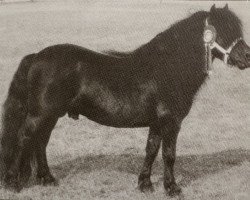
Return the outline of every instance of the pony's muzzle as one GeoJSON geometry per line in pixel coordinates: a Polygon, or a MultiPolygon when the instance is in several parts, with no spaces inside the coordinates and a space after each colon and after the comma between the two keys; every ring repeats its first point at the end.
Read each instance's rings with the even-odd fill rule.
{"type": "Polygon", "coordinates": [[[250,68],[250,48],[246,43],[246,42],[242,40],[236,45],[235,46],[230,53],[229,58],[230,63],[228,64],[231,64],[238,67],[238,68],[242,70],[248,68],[250,68]]]}

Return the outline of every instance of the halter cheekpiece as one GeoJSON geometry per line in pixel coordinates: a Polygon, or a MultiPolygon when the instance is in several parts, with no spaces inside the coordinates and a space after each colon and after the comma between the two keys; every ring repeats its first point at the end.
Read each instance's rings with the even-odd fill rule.
{"type": "Polygon", "coordinates": [[[206,19],[205,24],[204,32],[203,34],[203,38],[205,46],[206,52],[206,58],[205,56],[206,62],[206,69],[208,74],[211,74],[212,59],[212,55],[211,51],[215,48],[224,55],[223,60],[225,64],[227,64],[229,55],[233,48],[242,38],[238,38],[232,43],[228,49],[225,49],[216,42],[217,33],[215,27],[211,25],[208,24],[208,19],[206,19]]]}

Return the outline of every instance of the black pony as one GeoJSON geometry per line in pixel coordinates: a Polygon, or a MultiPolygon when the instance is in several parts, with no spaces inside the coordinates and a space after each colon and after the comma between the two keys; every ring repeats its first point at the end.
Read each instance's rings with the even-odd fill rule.
{"type": "Polygon", "coordinates": [[[216,57],[242,69],[250,67],[250,49],[242,38],[242,26],[240,21],[233,12],[229,10],[227,6],[220,8],[213,6],[209,12],[203,11],[198,12],[185,19],[178,22],[165,31],[159,34],[148,43],[129,53],[119,53],[102,54],[71,44],[63,44],[48,47],[38,53],[29,55],[23,58],[10,86],[7,98],[5,102],[2,122],[3,126],[1,141],[1,163],[2,181],[6,186],[19,189],[30,176],[31,172],[31,160],[35,159],[37,166],[37,178],[44,184],[56,183],[55,179],[51,174],[47,163],[46,148],[52,131],[58,119],[68,113],[70,117],[77,119],[79,114],[83,115],[92,120],[104,125],[116,127],[149,127],[149,133],[146,150],[146,156],[138,182],[141,191],[154,190],[150,178],[152,165],[157,155],[162,141],[162,151],[164,166],[164,187],[170,195],[180,194],[181,189],[177,186],[174,176],[174,166],[176,154],[176,143],[181,124],[191,108],[195,95],[208,76],[209,61],[216,57]]]}

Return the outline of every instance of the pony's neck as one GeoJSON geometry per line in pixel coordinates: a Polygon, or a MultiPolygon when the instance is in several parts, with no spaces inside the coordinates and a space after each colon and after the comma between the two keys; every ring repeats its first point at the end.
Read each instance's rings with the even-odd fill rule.
{"type": "Polygon", "coordinates": [[[192,100],[199,89],[206,79],[207,76],[205,58],[205,48],[203,40],[203,35],[206,17],[208,13],[206,12],[198,12],[188,18],[178,22],[165,31],[159,34],[148,43],[134,51],[135,58],[141,58],[141,68],[151,72],[153,78],[158,76],[158,80],[165,80],[167,81],[160,81],[157,83],[162,90],[162,92],[170,93],[176,95],[172,98],[183,99],[187,98],[192,100]],[[171,80],[171,88],[165,83],[169,80],[171,80]]]}

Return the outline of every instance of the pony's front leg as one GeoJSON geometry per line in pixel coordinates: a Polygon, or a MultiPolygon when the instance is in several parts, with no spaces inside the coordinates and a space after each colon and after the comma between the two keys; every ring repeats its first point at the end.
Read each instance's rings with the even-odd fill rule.
{"type": "Polygon", "coordinates": [[[165,189],[171,197],[179,194],[181,193],[181,189],[176,183],[174,175],[174,165],[176,157],[176,146],[177,138],[180,128],[180,124],[178,124],[175,120],[172,119],[168,120],[166,125],[162,126],[161,130],[162,134],[162,153],[164,165],[164,185],[165,189]]]}
{"type": "Polygon", "coordinates": [[[149,130],[149,132],[146,149],[146,155],[142,169],[138,179],[138,185],[139,189],[143,192],[148,191],[154,191],[152,183],[150,179],[152,167],[152,165],[158,153],[160,147],[161,139],[160,131],[158,127],[156,126],[151,126],[149,130]]]}

